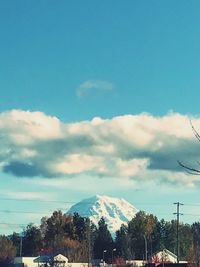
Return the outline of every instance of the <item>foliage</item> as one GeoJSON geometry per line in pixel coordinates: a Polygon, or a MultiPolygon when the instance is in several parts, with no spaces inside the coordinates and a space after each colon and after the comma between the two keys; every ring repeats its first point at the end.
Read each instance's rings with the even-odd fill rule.
{"type": "MultiPolygon", "coordinates": [[[[145,259],[146,248],[148,252],[148,258],[150,259],[154,253],[165,248],[176,254],[177,242],[177,221],[173,219],[170,223],[163,220],[159,221],[156,217],[151,214],[147,214],[140,210],[136,215],[128,224],[128,228],[125,226],[121,227],[119,231],[117,231],[116,236],[116,246],[119,252],[119,255],[127,259],[145,259]]],[[[188,252],[190,248],[193,243],[193,239],[192,230],[191,226],[187,224],[179,224],[180,248],[180,253],[181,259],[186,259],[188,252]]],[[[197,233],[200,229],[199,225],[194,225],[193,229],[195,228],[197,233]]],[[[199,234],[195,234],[194,240],[196,240],[199,234]]]]}
{"type": "Polygon", "coordinates": [[[70,261],[83,262],[87,262],[88,260],[89,249],[88,248],[93,242],[90,233],[94,232],[94,227],[88,219],[82,217],[76,213],[72,216],[73,215],[65,215],[60,211],[55,211],[50,218],[43,218],[41,222],[41,226],[40,227],[43,239],[43,249],[50,249],[54,253],[61,253],[69,258],[70,261]]]}
{"type": "Polygon", "coordinates": [[[13,234],[8,237],[12,242],[16,250],[16,256],[20,256],[20,247],[21,237],[19,233],[13,232],[13,234]]]}
{"type": "Polygon", "coordinates": [[[66,219],[63,215],[61,211],[54,211],[51,217],[46,219],[46,221],[44,220],[41,222],[43,223],[42,227],[43,231],[45,229],[44,234],[43,232],[45,244],[46,247],[51,247],[53,250],[53,252],[56,252],[59,247],[60,249],[60,246],[59,246],[62,242],[63,239],[66,235],[65,230],[64,232],[65,227],[66,219]]]}
{"type": "Polygon", "coordinates": [[[184,259],[188,257],[188,254],[190,250],[193,245],[193,239],[191,226],[189,224],[185,224],[181,223],[179,226],[180,244],[180,259],[184,259]]]}
{"type": "Polygon", "coordinates": [[[4,265],[3,266],[9,263],[14,256],[15,258],[16,253],[16,249],[13,244],[11,240],[8,237],[4,236],[0,236],[0,265],[4,265]]]}
{"type": "MultiPolygon", "coordinates": [[[[112,258],[117,258],[119,265],[123,265],[122,260],[139,259],[144,259],[147,248],[148,254],[148,258],[151,259],[154,253],[165,248],[176,254],[177,244],[177,220],[170,221],[158,220],[156,216],[139,211],[131,221],[126,225],[122,225],[116,233],[114,242],[103,217],[98,223],[98,227],[94,226],[89,219],[82,217],[76,213],[73,215],[66,215],[59,211],[54,211],[50,217],[42,217],[40,226],[37,227],[32,224],[27,225],[23,232],[22,253],[23,256],[37,256],[43,254],[56,253],[60,253],[68,257],[70,262],[87,262],[93,259],[103,259],[107,262],[111,262],[112,258]]],[[[197,222],[191,225],[180,223],[179,228],[180,252],[180,259],[185,260],[189,259],[192,266],[199,263],[200,231],[200,223],[197,222]]],[[[8,237],[1,236],[0,244],[4,249],[0,251],[0,260],[8,262],[16,253],[19,257],[20,243],[20,236],[17,232],[8,237]]]]}
{"type": "Polygon", "coordinates": [[[42,247],[42,238],[40,229],[32,224],[30,224],[24,229],[23,233],[22,242],[22,256],[38,256],[39,253],[42,247]]]}
{"type": "Polygon", "coordinates": [[[156,226],[158,222],[157,218],[151,214],[150,215],[146,214],[142,211],[139,211],[133,219],[129,222],[128,227],[128,233],[130,237],[130,242],[131,254],[132,258],[139,259],[144,259],[145,257],[145,246],[146,246],[145,242],[149,243],[149,252],[151,253],[156,250],[155,249],[154,247],[157,243],[160,237],[160,236],[157,231],[157,227],[156,226]]]}
{"type": "Polygon", "coordinates": [[[113,261],[114,263],[117,267],[121,267],[126,266],[126,263],[123,257],[119,257],[119,256],[113,259],[115,260],[113,261]]]}
{"type": "Polygon", "coordinates": [[[111,235],[107,227],[107,225],[103,217],[99,220],[98,227],[96,231],[96,234],[94,242],[94,257],[97,259],[102,259],[103,255],[103,251],[107,250],[106,251],[104,259],[108,260],[108,258],[111,258],[111,252],[114,247],[114,243],[111,235]]]}
{"type": "Polygon", "coordinates": [[[122,224],[120,228],[116,233],[115,244],[116,244],[115,246],[117,250],[119,256],[123,257],[125,259],[129,259],[131,258],[130,241],[130,237],[128,232],[128,228],[127,226],[122,224]]]}

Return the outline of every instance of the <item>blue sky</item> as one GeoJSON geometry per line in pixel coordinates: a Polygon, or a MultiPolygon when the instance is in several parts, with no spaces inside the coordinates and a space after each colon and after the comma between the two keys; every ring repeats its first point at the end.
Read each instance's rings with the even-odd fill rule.
{"type": "MultiPolygon", "coordinates": [[[[185,174],[177,165],[177,159],[192,164],[198,160],[199,154],[198,143],[193,136],[189,120],[192,119],[196,128],[200,127],[199,107],[200,69],[200,34],[199,1],[131,1],[97,0],[73,1],[0,1],[0,30],[1,34],[0,51],[0,126],[2,143],[1,148],[0,210],[1,216],[0,225],[0,233],[12,231],[31,221],[38,222],[41,214],[48,215],[55,209],[61,208],[65,210],[70,204],[95,194],[103,194],[125,198],[137,207],[167,219],[173,219],[174,202],[178,201],[194,205],[199,202],[199,178],[185,174]],[[20,213],[32,210],[33,214],[20,213]],[[14,221],[17,225],[8,225],[14,221]]],[[[185,206],[183,211],[194,215],[182,217],[185,222],[191,222],[199,219],[200,213],[198,206],[185,206]]]]}

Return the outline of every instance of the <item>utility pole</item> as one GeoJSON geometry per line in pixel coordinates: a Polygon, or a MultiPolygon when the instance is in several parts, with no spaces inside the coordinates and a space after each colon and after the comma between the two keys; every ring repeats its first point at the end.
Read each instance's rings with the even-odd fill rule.
{"type": "Polygon", "coordinates": [[[88,253],[87,252],[88,256],[87,254],[88,258],[88,267],[90,267],[91,263],[91,232],[90,225],[90,221],[88,218],[86,231],[87,235],[87,245],[88,253]]]}
{"type": "Polygon", "coordinates": [[[23,240],[22,237],[23,239],[22,234],[21,232],[20,241],[20,250],[19,255],[20,253],[20,257],[22,257],[22,244],[23,240]]]}
{"type": "Polygon", "coordinates": [[[24,227],[20,226],[21,230],[20,233],[20,237],[19,250],[19,256],[22,257],[23,253],[22,249],[23,251],[23,232],[24,234],[23,228],[24,227]]]}
{"type": "Polygon", "coordinates": [[[146,265],[148,261],[148,257],[147,244],[147,240],[145,235],[143,235],[144,239],[145,249],[145,257],[146,265]]]}
{"type": "Polygon", "coordinates": [[[116,248],[113,248],[112,251],[112,267],[113,267],[113,252],[116,251],[116,248]]]}
{"type": "Polygon", "coordinates": [[[173,213],[173,214],[177,215],[177,263],[179,263],[179,219],[180,215],[184,215],[181,213],[180,213],[179,209],[180,205],[185,205],[179,202],[176,202],[173,204],[177,206],[177,212],[173,213]]]}

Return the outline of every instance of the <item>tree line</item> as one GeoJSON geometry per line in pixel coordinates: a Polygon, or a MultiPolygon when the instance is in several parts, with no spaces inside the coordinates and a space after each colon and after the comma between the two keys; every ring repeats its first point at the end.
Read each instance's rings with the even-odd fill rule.
{"type": "MultiPolygon", "coordinates": [[[[39,226],[32,224],[28,224],[24,229],[22,235],[15,232],[8,236],[0,236],[0,263],[6,264],[15,256],[35,256],[54,253],[60,253],[68,257],[70,262],[88,262],[94,259],[103,259],[110,263],[113,257],[115,260],[144,259],[146,251],[149,261],[154,253],[165,248],[176,254],[177,252],[177,220],[170,221],[160,220],[154,215],[139,211],[131,221],[126,225],[122,225],[113,237],[108,229],[105,219],[101,218],[96,227],[88,218],[81,217],[77,212],[73,215],[66,215],[59,211],[54,211],[50,217],[43,217],[39,226]],[[145,241],[147,246],[147,252],[145,246],[145,241]]],[[[191,225],[183,223],[179,224],[180,259],[199,263],[199,257],[198,253],[200,244],[200,222],[196,222],[191,225]]]]}

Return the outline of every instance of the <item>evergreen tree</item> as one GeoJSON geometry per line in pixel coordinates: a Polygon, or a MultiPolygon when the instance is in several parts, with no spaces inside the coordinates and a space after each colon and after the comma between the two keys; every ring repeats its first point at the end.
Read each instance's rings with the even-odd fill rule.
{"type": "Polygon", "coordinates": [[[171,220],[171,222],[165,222],[164,232],[163,235],[164,243],[164,247],[169,250],[175,254],[178,252],[176,251],[177,245],[177,235],[176,231],[177,227],[177,223],[176,220],[171,220]]]}
{"type": "Polygon", "coordinates": [[[185,224],[181,223],[179,226],[180,248],[180,259],[184,260],[185,259],[188,257],[188,253],[190,249],[193,245],[193,240],[192,229],[190,225],[189,224],[185,224]]]}
{"type": "Polygon", "coordinates": [[[112,251],[113,247],[113,240],[111,235],[107,227],[107,225],[105,222],[104,218],[102,217],[98,223],[98,227],[95,234],[94,247],[94,258],[97,259],[102,259],[103,255],[103,251],[106,250],[105,257],[103,258],[107,260],[112,257],[111,256],[112,251]]]}
{"type": "Polygon", "coordinates": [[[87,236],[87,231],[88,231],[87,227],[87,223],[86,218],[81,217],[78,213],[74,213],[73,220],[74,232],[75,236],[74,237],[75,239],[81,241],[86,240],[87,236]]]}
{"type": "Polygon", "coordinates": [[[24,231],[23,234],[22,251],[22,255],[25,256],[37,256],[39,253],[42,247],[42,238],[40,230],[41,229],[37,227],[32,224],[29,224],[24,231]]]}
{"type": "Polygon", "coordinates": [[[45,227],[42,228],[46,228],[45,235],[44,234],[45,246],[48,248],[52,249],[53,252],[57,252],[60,248],[62,242],[65,236],[66,236],[65,231],[66,218],[62,213],[61,211],[54,211],[51,217],[49,218],[45,221],[43,221],[43,224],[45,224],[45,227]]]}
{"type": "Polygon", "coordinates": [[[130,244],[131,254],[133,259],[143,259],[145,256],[145,242],[144,238],[145,232],[145,213],[141,211],[136,214],[136,216],[129,222],[128,227],[128,231],[130,238],[130,244]]]}
{"type": "Polygon", "coordinates": [[[12,242],[14,246],[16,249],[16,256],[20,256],[20,247],[21,237],[19,233],[13,232],[13,234],[9,236],[9,238],[12,242]]]}
{"type": "Polygon", "coordinates": [[[200,222],[196,222],[191,225],[191,230],[193,238],[193,242],[195,249],[198,249],[199,251],[200,245],[200,222]]]}
{"type": "Polygon", "coordinates": [[[130,237],[130,242],[131,254],[132,258],[139,259],[145,259],[145,255],[149,246],[149,256],[154,250],[153,246],[156,244],[158,237],[158,232],[156,232],[157,228],[156,229],[157,221],[158,221],[156,217],[151,214],[149,215],[142,211],[139,211],[131,221],[129,222],[128,227],[128,233],[130,237]],[[146,247],[147,244],[147,249],[146,247]]]}
{"type": "Polygon", "coordinates": [[[127,226],[122,224],[122,225],[118,231],[116,232],[115,245],[116,248],[118,252],[118,255],[126,260],[131,259],[130,241],[130,238],[128,232],[128,228],[127,226]]]}

